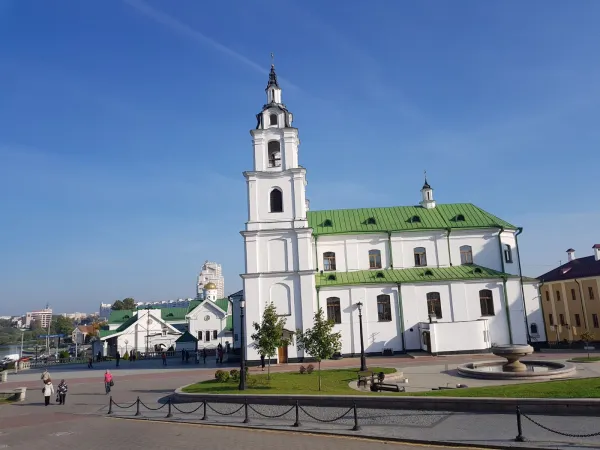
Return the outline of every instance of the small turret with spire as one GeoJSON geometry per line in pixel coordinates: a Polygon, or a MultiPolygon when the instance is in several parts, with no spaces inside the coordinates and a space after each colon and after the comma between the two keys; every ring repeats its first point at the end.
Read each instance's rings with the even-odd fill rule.
{"type": "Polygon", "coordinates": [[[281,104],[281,90],[279,86],[275,69],[274,60],[274,55],[275,54],[271,53],[271,66],[268,83],[265,89],[267,93],[267,104],[275,103],[277,104],[281,104]]]}
{"type": "Polygon", "coordinates": [[[433,190],[429,184],[427,179],[427,175],[425,170],[424,177],[424,184],[421,190],[422,197],[422,201],[420,203],[421,206],[427,209],[434,209],[436,204],[433,198],[433,190]]]}

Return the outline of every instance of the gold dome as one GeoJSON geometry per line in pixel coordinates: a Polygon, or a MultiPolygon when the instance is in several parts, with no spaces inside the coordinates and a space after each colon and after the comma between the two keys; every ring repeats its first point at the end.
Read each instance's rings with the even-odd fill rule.
{"type": "Polygon", "coordinates": [[[217,287],[214,283],[210,282],[203,286],[205,290],[210,290],[217,289],[217,287]]]}

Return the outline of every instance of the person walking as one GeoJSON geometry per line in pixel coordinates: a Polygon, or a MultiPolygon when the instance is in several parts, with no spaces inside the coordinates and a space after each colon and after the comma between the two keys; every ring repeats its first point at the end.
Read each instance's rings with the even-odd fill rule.
{"type": "Polygon", "coordinates": [[[51,381],[51,378],[49,373],[47,369],[44,369],[44,370],[41,376],[41,379],[44,385],[48,382],[51,381]]]}
{"type": "Polygon", "coordinates": [[[88,359],[88,367],[89,369],[93,369],[93,357],[90,356],[88,359]]]}
{"type": "Polygon", "coordinates": [[[203,364],[206,364],[207,353],[206,348],[203,348],[202,351],[203,360],[203,364]]]}
{"type": "Polygon", "coordinates": [[[58,394],[58,401],[59,405],[64,405],[66,400],[66,396],[68,391],[68,387],[64,379],[62,379],[57,388],[58,394]]]}
{"type": "Polygon", "coordinates": [[[50,398],[54,393],[54,388],[49,378],[48,381],[45,382],[43,390],[42,389],[45,400],[45,406],[48,406],[50,403],[50,398]]]}
{"type": "Polygon", "coordinates": [[[116,367],[119,367],[119,363],[120,363],[121,356],[119,351],[117,351],[115,356],[116,362],[116,367]]]}
{"type": "Polygon", "coordinates": [[[261,353],[260,357],[261,361],[261,363],[262,371],[264,371],[265,367],[265,355],[261,353]]]}
{"type": "Polygon", "coordinates": [[[195,354],[195,363],[198,364],[199,364],[199,353],[198,349],[196,349],[195,354]]]}
{"type": "Polygon", "coordinates": [[[163,366],[167,366],[167,363],[166,352],[163,351],[161,356],[162,360],[163,366]]]}
{"type": "Polygon", "coordinates": [[[190,355],[189,356],[189,352],[186,348],[185,353],[185,360],[186,364],[189,363],[189,359],[190,355]]]}
{"type": "Polygon", "coordinates": [[[111,391],[111,387],[115,385],[114,384],[113,377],[108,368],[105,372],[104,379],[105,389],[107,396],[111,391]]]}

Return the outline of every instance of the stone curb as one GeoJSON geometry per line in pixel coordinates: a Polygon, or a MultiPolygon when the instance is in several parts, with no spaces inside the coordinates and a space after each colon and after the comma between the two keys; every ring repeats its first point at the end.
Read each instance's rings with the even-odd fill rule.
{"type": "Polygon", "coordinates": [[[181,424],[189,424],[201,426],[210,426],[228,428],[237,428],[251,430],[272,430],[288,433],[296,433],[308,435],[315,435],[327,437],[338,437],[342,436],[346,437],[359,438],[371,441],[426,445],[441,446],[446,446],[454,448],[479,448],[506,450],[512,450],[516,448],[522,450],[542,450],[542,447],[533,447],[521,445],[516,443],[513,445],[504,445],[481,443],[464,443],[453,441],[433,440],[405,439],[393,437],[387,437],[373,436],[368,434],[357,432],[348,433],[305,430],[292,428],[288,429],[283,427],[275,428],[256,426],[246,424],[230,423],[232,424],[177,420],[144,418],[112,416],[106,418],[113,419],[155,422],[181,424]]]}
{"type": "Polygon", "coordinates": [[[490,413],[515,414],[518,405],[523,413],[569,416],[600,416],[600,399],[567,399],[545,398],[512,398],[466,397],[367,396],[348,395],[344,396],[287,395],[231,394],[204,394],[186,393],[182,390],[187,386],[176,389],[171,398],[175,403],[195,403],[205,401],[216,403],[223,403],[242,404],[245,398],[250,404],[275,405],[294,405],[297,401],[304,406],[343,407],[352,407],[355,403],[358,408],[409,410],[420,410],[449,412],[490,413]]]}

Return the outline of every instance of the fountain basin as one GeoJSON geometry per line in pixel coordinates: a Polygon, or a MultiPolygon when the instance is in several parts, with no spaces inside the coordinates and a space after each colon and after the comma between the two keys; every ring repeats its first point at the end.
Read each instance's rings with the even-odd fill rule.
{"type": "Polygon", "coordinates": [[[528,372],[528,368],[524,364],[520,362],[521,358],[531,355],[535,350],[529,345],[509,344],[511,345],[501,345],[492,347],[491,352],[497,356],[504,357],[508,362],[503,365],[503,371],[508,372],[528,372]]]}
{"type": "Polygon", "coordinates": [[[471,378],[505,380],[543,380],[574,377],[576,370],[575,366],[571,364],[548,361],[530,360],[518,362],[526,369],[517,371],[504,371],[505,363],[496,361],[471,363],[459,365],[457,369],[460,375],[471,378]]]}

